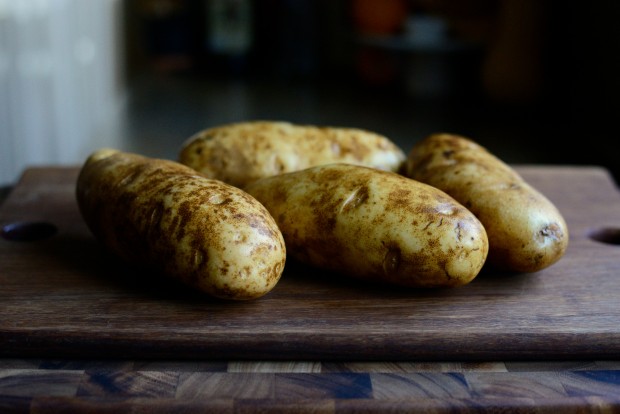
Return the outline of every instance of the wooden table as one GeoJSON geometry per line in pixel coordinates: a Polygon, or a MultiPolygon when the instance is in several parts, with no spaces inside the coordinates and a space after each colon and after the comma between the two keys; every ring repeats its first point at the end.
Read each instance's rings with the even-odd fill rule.
{"type": "Polygon", "coordinates": [[[620,196],[607,172],[597,167],[557,167],[517,166],[522,175],[555,202],[568,221],[572,241],[565,257],[551,268],[532,275],[505,275],[484,271],[468,286],[450,290],[406,290],[368,284],[351,284],[350,280],[291,263],[274,291],[255,302],[238,304],[207,298],[162,277],[134,269],[103,252],[82,223],[73,196],[77,167],[28,168],[0,209],[0,222],[4,236],[0,243],[0,412],[104,411],[185,412],[300,412],[416,411],[439,412],[617,412],[620,408],[620,196]],[[29,228],[24,223],[48,223],[29,228]]]}

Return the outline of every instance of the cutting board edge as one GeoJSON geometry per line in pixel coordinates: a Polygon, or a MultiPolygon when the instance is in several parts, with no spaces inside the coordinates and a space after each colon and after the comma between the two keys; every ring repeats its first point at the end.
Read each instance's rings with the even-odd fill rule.
{"type": "Polygon", "coordinates": [[[139,336],[131,336],[110,338],[105,336],[98,337],[27,331],[17,333],[0,331],[0,343],[4,344],[0,352],[1,357],[92,358],[124,358],[213,359],[242,360],[246,359],[265,360],[381,360],[386,361],[411,360],[438,361],[442,360],[479,361],[504,360],[545,360],[620,359],[620,333],[555,333],[551,342],[546,333],[505,333],[501,344],[497,344],[497,335],[493,333],[477,334],[463,334],[451,341],[429,335],[410,334],[396,338],[366,336],[363,340],[352,341],[329,334],[323,335],[274,333],[262,336],[251,333],[236,336],[223,334],[201,340],[173,340],[165,339],[141,341],[139,336]]]}

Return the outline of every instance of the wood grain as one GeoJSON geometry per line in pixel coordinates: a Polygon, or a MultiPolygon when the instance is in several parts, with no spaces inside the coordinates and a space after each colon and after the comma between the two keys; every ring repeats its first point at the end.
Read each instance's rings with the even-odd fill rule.
{"type": "Polygon", "coordinates": [[[470,285],[454,289],[414,290],[351,281],[340,275],[305,267],[290,261],[278,286],[268,296],[252,302],[234,303],[212,299],[155,274],[142,272],[105,253],[87,230],[77,210],[73,192],[78,168],[60,167],[28,169],[0,209],[0,225],[23,221],[52,222],[59,231],[48,239],[31,242],[17,242],[0,239],[0,352],[3,356],[126,358],[136,357],[226,360],[397,360],[488,361],[528,359],[614,359],[620,357],[620,282],[620,246],[592,240],[590,232],[603,228],[620,229],[620,196],[607,171],[596,167],[547,167],[519,166],[518,171],[556,204],[567,220],[572,237],[565,257],[555,265],[536,274],[497,274],[484,270],[470,285]]]}
{"type": "MultiPolygon", "coordinates": [[[[330,371],[329,364],[315,362],[315,372],[300,373],[294,361],[255,362],[263,368],[261,373],[248,366],[248,371],[241,372],[238,362],[230,361],[222,372],[220,366],[197,365],[190,367],[185,360],[168,361],[156,369],[145,360],[125,360],[121,366],[117,361],[93,360],[8,360],[0,360],[0,366],[13,368],[0,369],[0,411],[4,413],[21,412],[202,412],[306,412],[311,413],[380,412],[485,412],[494,413],[517,412],[568,412],[583,413],[616,412],[620,407],[620,361],[582,361],[582,370],[566,361],[557,364],[533,362],[521,363],[517,371],[497,370],[501,363],[472,365],[468,363],[427,363],[423,366],[393,364],[384,366],[384,372],[363,372],[363,362],[341,361],[342,365],[355,364],[361,372],[352,372],[344,368],[339,371],[330,371]]],[[[377,367],[377,362],[366,362],[369,371],[377,367]]]]}

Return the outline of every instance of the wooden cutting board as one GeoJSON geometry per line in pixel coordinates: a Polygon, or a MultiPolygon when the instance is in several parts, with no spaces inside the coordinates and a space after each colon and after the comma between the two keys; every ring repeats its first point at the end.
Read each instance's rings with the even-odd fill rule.
{"type": "Polygon", "coordinates": [[[495,274],[485,269],[471,284],[460,288],[427,290],[395,288],[354,281],[340,275],[309,268],[289,260],[279,285],[265,297],[251,302],[231,302],[213,299],[158,275],[130,267],[104,252],[82,222],[73,196],[78,169],[72,167],[28,168],[0,210],[0,222],[6,237],[0,239],[0,353],[5,356],[254,359],[474,360],[616,358],[620,356],[620,195],[608,172],[598,167],[561,167],[517,166],[523,177],[549,197],[565,216],[571,233],[569,250],[559,263],[535,274],[495,274]],[[27,241],[6,240],[12,235],[29,235],[24,231],[15,233],[11,226],[21,222],[42,222],[54,225],[58,232],[41,240],[27,241]]]}

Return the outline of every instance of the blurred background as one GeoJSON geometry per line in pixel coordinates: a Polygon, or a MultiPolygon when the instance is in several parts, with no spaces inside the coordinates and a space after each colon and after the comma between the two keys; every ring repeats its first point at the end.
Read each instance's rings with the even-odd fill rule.
{"type": "Polygon", "coordinates": [[[535,0],[7,0],[0,0],[0,185],[12,184],[26,167],[35,165],[80,164],[91,151],[106,146],[174,160],[183,142],[199,130],[220,124],[257,119],[364,128],[386,135],[407,152],[415,142],[434,132],[451,132],[471,137],[511,164],[601,165],[619,179],[617,119],[620,88],[620,3],[614,0],[573,1],[535,0]]]}

